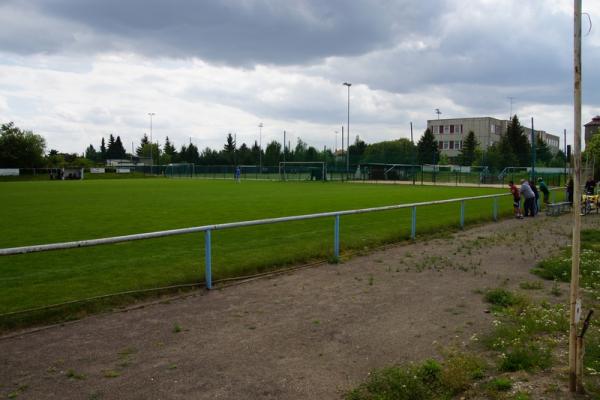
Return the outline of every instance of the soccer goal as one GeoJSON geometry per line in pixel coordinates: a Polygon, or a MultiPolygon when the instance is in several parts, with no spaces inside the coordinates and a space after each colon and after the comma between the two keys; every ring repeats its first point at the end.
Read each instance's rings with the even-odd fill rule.
{"type": "Polygon", "coordinates": [[[397,180],[404,181],[413,180],[416,175],[421,172],[421,165],[402,164],[380,163],[363,163],[365,164],[360,164],[355,175],[358,179],[369,180],[397,180]]]}
{"type": "Polygon", "coordinates": [[[194,177],[194,165],[187,163],[173,163],[167,165],[164,170],[164,176],[171,178],[194,177]]]}
{"type": "Polygon", "coordinates": [[[306,180],[327,181],[327,171],[325,162],[279,162],[279,175],[281,180],[306,180]]]}

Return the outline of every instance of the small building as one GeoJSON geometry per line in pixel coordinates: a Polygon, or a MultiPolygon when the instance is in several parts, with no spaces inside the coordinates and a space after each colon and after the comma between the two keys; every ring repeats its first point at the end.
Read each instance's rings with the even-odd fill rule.
{"type": "MultiPolygon", "coordinates": [[[[500,141],[501,136],[506,133],[510,121],[489,117],[474,117],[472,118],[462,118],[430,120],[427,121],[427,128],[430,129],[434,136],[441,154],[445,154],[449,157],[455,157],[459,155],[462,148],[463,142],[470,131],[473,131],[478,144],[481,149],[485,150],[496,143],[500,141]]],[[[553,135],[541,130],[536,129],[535,133],[547,143],[552,152],[556,153],[560,147],[560,140],[559,136],[553,135]]],[[[531,129],[523,126],[524,131],[530,141],[531,135],[531,129]]]]}
{"type": "Polygon", "coordinates": [[[585,145],[587,146],[591,139],[593,135],[598,133],[600,129],[600,115],[593,117],[591,121],[584,125],[585,130],[584,136],[585,134],[585,145]]]}

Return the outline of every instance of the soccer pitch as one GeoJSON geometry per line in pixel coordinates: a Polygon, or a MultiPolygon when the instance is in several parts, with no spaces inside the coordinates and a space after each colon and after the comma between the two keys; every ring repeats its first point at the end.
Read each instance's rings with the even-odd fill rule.
{"type": "MultiPolygon", "coordinates": [[[[221,223],[464,197],[507,192],[501,189],[307,182],[229,181],[164,179],[0,183],[0,248],[89,239],[221,223]]],[[[0,314],[113,293],[204,281],[204,234],[195,233],[185,235],[86,248],[0,257],[0,314]]],[[[333,218],[319,219],[223,230],[212,232],[213,260],[213,279],[246,275],[288,264],[330,258],[333,250],[333,218]]],[[[410,233],[410,209],[397,210],[340,217],[341,250],[361,249],[408,238],[410,233]]],[[[417,233],[422,235],[450,227],[457,228],[459,223],[459,203],[418,208],[417,233]]],[[[492,199],[467,201],[465,223],[492,219],[492,199]]],[[[511,198],[507,195],[498,201],[500,214],[511,214],[511,198]]]]}

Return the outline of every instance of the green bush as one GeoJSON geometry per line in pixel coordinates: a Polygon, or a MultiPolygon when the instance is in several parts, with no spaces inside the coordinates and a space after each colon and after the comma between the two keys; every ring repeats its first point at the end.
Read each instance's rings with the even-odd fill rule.
{"type": "Polygon", "coordinates": [[[485,296],[485,300],[490,303],[496,306],[503,307],[507,307],[512,306],[518,303],[518,298],[513,294],[509,291],[501,288],[496,288],[498,289],[493,289],[486,292],[485,296]]]}
{"type": "Polygon", "coordinates": [[[512,387],[512,381],[508,378],[499,377],[494,379],[489,383],[490,388],[496,391],[507,391],[511,389],[512,387]]]}
{"type": "Polygon", "coordinates": [[[500,371],[512,372],[521,370],[532,371],[538,368],[541,369],[548,369],[551,365],[551,352],[549,348],[543,347],[536,343],[525,343],[527,344],[518,345],[511,348],[505,353],[503,358],[499,367],[500,371]]]}
{"type": "Polygon", "coordinates": [[[485,364],[481,359],[469,354],[458,353],[450,355],[446,360],[440,375],[440,381],[441,385],[444,389],[452,394],[457,394],[469,388],[473,380],[480,379],[484,376],[485,364]]]}
{"type": "Polygon", "coordinates": [[[417,376],[418,369],[411,367],[391,367],[373,372],[370,376],[367,382],[363,383],[357,388],[346,394],[345,399],[348,400],[427,400],[433,398],[433,394],[426,383],[417,376]]]}

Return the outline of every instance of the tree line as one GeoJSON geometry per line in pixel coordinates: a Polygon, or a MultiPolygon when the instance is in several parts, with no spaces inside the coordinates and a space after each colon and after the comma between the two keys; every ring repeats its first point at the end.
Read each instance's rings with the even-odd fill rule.
{"type": "MultiPolygon", "coordinates": [[[[178,150],[167,136],[162,146],[158,143],[151,143],[147,135],[143,135],[133,154],[127,152],[119,136],[109,135],[107,141],[102,137],[98,150],[90,143],[83,155],[64,153],[52,150],[45,154],[46,143],[43,137],[30,131],[20,129],[11,122],[0,126],[0,167],[31,168],[39,167],[80,166],[86,167],[105,164],[106,160],[117,159],[151,158],[154,164],[189,163],[203,165],[253,165],[276,166],[281,161],[324,161],[330,165],[342,167],[345,163],[346,153],[335,152],[328,148],[318,149],[298,138],[294,146],[284,146],[276,140],[271,141],[262,149],[256,141],[250,145],[243,143],[239,147],[232,133],[227,134],[223,147],[217,150],[207,147],[201,150],[192,143],[181,145],[178,150]]],[[[357,136],[348,150],[349,163],[354,166],[360,163],[413,164],[457,164],[467,166],[487,166],[494,171],[499,171],[508,166],[529,166],[531,162],[531,145],[516,115],[508,125],[506,133],[495,143],[486,150],[482,150],[473,132],[467,134],[458,157],[450,158],[440,153],[439,144],[428,128],[416,144],[406,138],[367,144],[357,136]]],[[[564,167],[565,157],[563,152],[553,153],[544,141],[539,138],[536,142],[536,166],[564,167]]],[[[592,145],[591,149],[600,148],[592,145]]]]}

